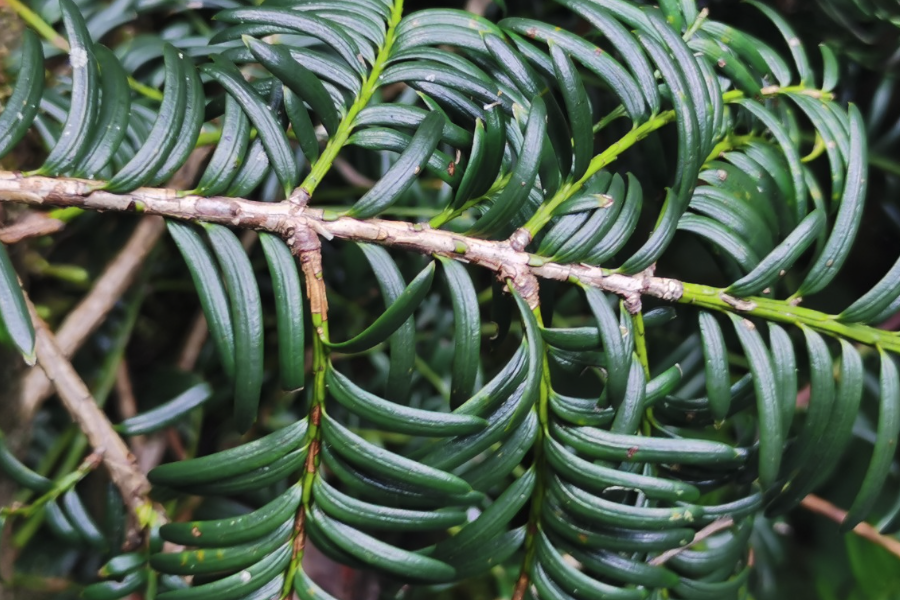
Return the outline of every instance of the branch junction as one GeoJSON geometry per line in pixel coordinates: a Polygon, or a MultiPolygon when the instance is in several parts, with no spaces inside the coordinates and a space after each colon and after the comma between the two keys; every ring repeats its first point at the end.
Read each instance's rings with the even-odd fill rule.
{"type": "Polygon", "coordinates": [[[99,190],[96,182],[69,178],[26,177],[20,173],[4,171],[0,173],[0,202],[16,202],[38,207],[75,207],[89,210],[140,213],[270,232],[279,235],[291,245],[300,237],[311,231],[328,240],[336,238],[400,248],[426,255],[439,255],[485,267],[511,281],[533,309],[538,306],[538,278],[565,281],[574,280],[623,297],[631,313],[640,312],[642,295],[667,301],[692,304],[706,309],[758,317],[790,324],[804,324],[820,332],[900,353],[900,334],[864,325],[838,322],[834,316],[768,298],[736,299],[715,288],[654,276],[650,271],[629,276],[586,264],[559,264],[517,249],[510,242],[479,239],[448,231],[433,229],[426,224],[378,219],[359,220],[291,202],[267,203],[237,198],[203,197],[167,189],[141,188],[127,194],[115,194],[99,190]]]}

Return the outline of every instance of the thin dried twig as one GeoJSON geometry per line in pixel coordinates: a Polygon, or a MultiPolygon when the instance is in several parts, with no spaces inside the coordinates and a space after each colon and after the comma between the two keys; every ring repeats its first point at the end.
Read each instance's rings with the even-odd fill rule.
{"type": "MultiPolygon", "coordinates": [[[[128,443],[134,454],[139,468],[145,474],[161,462],[165,453],[165,436],[158,432],[153,434],[132,436],[128,438],[128,443]]],[[[123,419],[129,418],[138,414],[138,406],[127,364],[123,358],[117,371],[115,386],[119,412],[123,419]]]]}
{"type": "Polygon", "coordinates": [[[165,430],[165,436],[166,444],[168,449],[178,461],[185,460],[190,457],[178,433],[175,428],[170,427],[165,430]]]}
{"type": "Polygon", "coordinates": [[[199,311],[193,321],[183,344],[182,349],[176,362],[177,368],[184,371],[189,371],[193,369],[199,357],[199,355],[208,336],[208,324],[203,313],[199,311]]]}
{"type": "Polygon", "coordinates": [[[723,518],[712,522],[697,532],[691,542],[687,545],[671,549],[663,553],[649,561],[649,565],[658,566],[664,564],[670,559],[709,537],[734,525],[733,519],[729,518],[723,518]]]}
{"type": "Polygon", "coordinates": [[[158,523],[165,522],[165,514],[161,509],[153,507],[147,497],[150,487],[149,481],[137,466],[134,456],[96,403],[87,387],[66,357],[51,331],[39,316],[30,300],[26,298],[36,334],[35,351],[38,363],[54,386],[64,406],[85,435],[91,447],[102,456],[103,463],[133,516],[132,530],[128,539],[136,540],[139,536],[138,524],[149,518],[147,509],[156,510],[158,523]]]}
{"type": "Polygon", "coordinates": [[[487,7],[491,4],[491,0],[468,0],[465,6],[466,11],[474,14],[482,16],[485,14],[487,7]]]}
{"type": "Polygon", "coordinates": [[[137,402],[135,397],[127,363],[124,357],[119,364],[116,375],[115,388],[118,400],[118,407],[121,418],[126,419],[137,415],[137,402]]]}
{"type": "Polygon", "coordinates": [[[64,229],[65,225],[63,221],[53,218],[42,212],[31,212],[13,224],[0,229],[0,242],[9,245],[17,243],[26,239],[54,234],[64,229]]]}
{"type": "MultiPolygon", "coordinates": [[[[134,280],[148,255],[164,231],[164,222],[162,218],[154,216],[143,219],[135,229],[129,240],[82,301],[67,315],[55,335],[56,341],[64,358],[71,358],[84,342],[100,325],[113,307],[134,280]]],[[[52,384],[41,370],[34,370],[25,377],[21,388],[20,417],[23,423],[29,423],[40,405],[52,393],[52,384]]]]}
{"type": "Polygon", "coordinates": [[[349,162],[339,157],[334,160],[333,165],[338,173],[352,186],[369,189],[374,186],[375,181],[356,170],[349,162]]]}
{"type": "MultiPolygon", "coordinates": [[[[809,494],[801,502],[801,506],[811,511],[821,515],[839,524],[843,523],[848,513],[840,508],[818,496],[809,494]]],[[[896,556],[900,558],[900,540],[880,534],[872,525],[862,521],[853,529],[853,533],[882,547],[896,556]]]]}

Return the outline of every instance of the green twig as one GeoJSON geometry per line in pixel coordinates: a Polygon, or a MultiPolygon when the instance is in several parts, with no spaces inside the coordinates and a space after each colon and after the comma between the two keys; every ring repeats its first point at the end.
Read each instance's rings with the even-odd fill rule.
{"type": "MultiPolygon", "coordinates": [[[[63,37],[39,15],[23,4],[18,0],[2,0],[24,21],[33,29],[52,45],[62,51],[68,53],[70,48],[67,40],[63,37]]],[[[163,97],[162,92],[139,82],[129,75],[127,79],[131,89],[148,98],[160,102],[163,97]]]]}
{"type": "Polygon", "coordinates": [[[380,85],[379,80],[390,56],[395,41],[396,29],[403,15],[403,0],[395,0],[384,43],[375,59],[370,72],[363,85],[359,95],[343,117],[336,132],[329,140],[318,160],[313,164],[310,172],[295,193],[299,192],[299,196],[309,198],[330,170],[335,159],[346,142],[353,130],[355,120],[360,111],[368,104],[380,85]]]}
{"type": "Polygon", "coordinates": [[[720,157],[722,153],[741,148],[749,142],[756,139],[760,139],[760,136],[751,134],[741,135],[728,134],[713,147],[703,164],[705,164],[720,157]]]}
{"type": "Polygon", "coordinates": [[[129,75],[127,78],[130,88],[136,92],[150,99],[161,102],[163,98],[163,93],[156,89],[141,83],[129,75]]]}
{"type": "MultiPolygon", "coordinates": [[[[43,455],[40,459],[34,470],[37,474],[47,477],[53,469],[63,452],[67,450],[78,431],[77,425],[70,425],[61,433],[55,437],[50,447],[43,455]]],[[[15,501],[21,503],[27,503],[34,494],[34,490],[26,489],[22,488],[15,497],[15,501]]]]}
{"type": "Polygon", "coordinates": [[[627,113],[624,106],[620,105],[598,121],[593,127],[593,133],[595,134],[602,130],[612,122],[619,118],[627,116],[627,113]]]}
{"type": "Polygon", "coordinates": [[[52,26],[42,19],[39,15],[23,4],[18,0],[3,0],[5,4],[11,8],[15,13],[53,46],[65,52],[69,52],[69,45],[66,39],[59,35],[52,26]]]}
{"type": "Polygon", "coordinates": [[[486,192],[479,197],[470,199],[464,203],[461,207],[454,209],[450,207],[445,208],[441,213],[434,217],[429,222],[429,226],[433,228],[439,228],[446,223],[456,218],[474,206],[482,202],[507,186],[511,178],[511,173],[507,173],[496,180],[486,192]]]}
{"type": "Polygon", "coordinates": [[[895,332],[887,331],[861,324],[839,322],[836,316],[794,305],[784,300],[776,300],[759,297],[740,299],[727,295],[724,290],[703,285],[688,283],[683,283],[684,290],[679,302],[722,312],[726,312],[799,326],[805,325],[821,333],[835,337],[842,338],[900,353],[900,336],[895,332]]]}
{"type": "Polygon", "coordinates": [[[55,500],[60,496],[70,490],[88,474],[101,464],[102,460],[99,454],[93,453],[84,459],[75,471],[67,474],[56,481],[51,489],[28,505],[15,505],[8,507],[0,507],[0,517],[11,516],[17,516],[25,518],[30,518],[39,513],[46,504],[55,500]]]}
{"type": "MultiPolygon", "coordinates": [[[[583,177],[577,181],[561,187],[554,197],[541,205],[535,213],[522,228],[529,233],[532,239],[552,218],[556,208],[577,193],[592,176],[613,162],[623,153],[652,132],[675,120],[675,110],[669,110],[653,116],[647,121],[635,127],[621,138],[607,147],[604,151],[594,157],[583,177]]],[[[773,96],[782,94],[797,93],[828,101],[833,98],[832,94],[821,90],[808,88],[802,85],[781,87],[769,86],[761,90],[761,96],[773,96]]],[[[744,93],[739,90],[732,90],[721,95],[725,103],[736,101],[745,97],[744,93]]],[[[616,109],[605,118],[618,118],[616,109]]],[[[735,137],[739,142],[743,137],[735,137]]]]}
{"type": "Polygon", "coordinates": [[[682,36],[685,41],[689,41],[696,33],[700,28],[705,20],[708,18],[709,12],[708,8],[704,7],[697,16],[693,23],[690,25],[682,36]]]}
{"type": "Polygon", "coordinates": [[[625,151],[654,131],[675,120],[675,113],[672,109],[659,114],[639,126],[634,128],[593,158],[584,176],[579,180],[564,186],[549,201],[542,204],[535,213],[523,227],[533,238],[551,219],[555,210],[564,202],[570,198],[582,188],[587,181],[602,169],[612,163],[625,151]]]}

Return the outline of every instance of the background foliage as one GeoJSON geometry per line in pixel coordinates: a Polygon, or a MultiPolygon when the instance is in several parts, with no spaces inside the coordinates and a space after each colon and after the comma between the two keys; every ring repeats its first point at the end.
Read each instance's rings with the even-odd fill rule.
{"type": "MultiPolygon", "coordinates": [[[[888,599],[900,594],[896,556],[795,505],[811,491],[891,534],[897,526],[896,383],[897,272],[897,147],[900,130],[896,83],[898,11],[890,2],[851,0],[765,4],[661,2],[662,12],[626,1],[497,2],[479,19],[409,1],[401,14],[382,1],[292,2],[295,25],[270,1],[261,10],[229,1],[46,1],[20,7],[4,17],[12,33],[5,74],[9,94],[33,92],[34,111],[0,113],[3,169],[102,180],[116,193],[147,185],[272,202],[311,194],[324,231],[341,216],[415,221],[478,239],[504,241],[520,226],[531,233],[533,262],[597,265],[633,276],[656,263],[656,274],[690,283],[680,305],[646,296],[637,315],[589,285],[541,279],[540,298],[516,295],[486,266],[430,257],[426,251],[323,238],[320,270],[328,300],[327,324],[302,296],[310,284],[277,236],[171,221],[127,287],[72,359],[75,368],[137,456],[171,522],[227,520],[216,525],[164,526],[122,555],[129,515],[60,402],[47,401],[32,415],[19,409],[29,389],[15,346],[30,354],[28,328],[3,297],[3,467],[19,489],[7,495],[1,573],[10,593],[64,597],[270,597],[290,588],[310,595],[306,572],[337,598],[509,598],[524,580],[539,597],[825,598],[888,599]],[[650,563],[717,519],[731,517],[735,524],[655,568],[650,563]],[[278,511],[259,532],[225,523],[273,503],[278,511]],[[749,312],[705,292],[701,284],[756,298],[749,312]],[[613,433],[673,442],[655,458],[613,433]],[[213,549],[184,555],[161,541],[213,549]],[[193,575],[193,591],[182,591],[179,575],[193,575]],[[813,314],[786,302],[797,293],[813,314]],[[757,327],[727,316],[744,311],[757,327]]],[[[56,331],[134,234],[140,216],[57,208],[48,214],[66,227],[5,248],[40,316],[56,331]]],[[[34,210],[3,202],[2,223],[22,223],[34,210]]]]}

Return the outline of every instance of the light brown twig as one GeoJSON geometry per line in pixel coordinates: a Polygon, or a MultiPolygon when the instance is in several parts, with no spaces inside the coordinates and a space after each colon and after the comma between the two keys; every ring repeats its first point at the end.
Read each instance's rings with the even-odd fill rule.
{"type": "Polygon", "coordinates": [[[663,553],[649,561],[649,565],[658,566],[664,564],[670,559],[709,537],[734,525],[733,519],[729,518],[723,518],[712,522],[697,532],[691,542],[687,545],[671,549],[663,553]]]}
{"type": "MultiPolygon", "coordinates": [[[[809,494],[801,502],[801,506],[811,511],[821,515],[839,524],[843,523],[848,513],[840,508],[818,496],[809,494]]],[[[881,534],[871,525],[865,522],[861,522],[852,530],[855,534],[880,546],[900,558],[900,540],[881,534]]]]}
{"type": "MultiPolygon", "coordinates": [[[[118,401],[118,407],[121,418],[126,419],[137,415],[137,404],[126,360],[123,358],[119,365],[116,374],[115,388],[118,401]]],[[[133,441],[142,436],[136,436],[131,440],[133,441]]]]}
{"type": "MultiPolygon", "coordinates": [[[[324,363],[325,357],[317,354],[325,352],[320,339],[327,339],[328,303],[322,273],[321,240],[309,229],[301,229],[289,238],[288,243],[294,255],[299,258],[306,285],[306,291],[313,323],[317,328],[314,346],[313,369],[314,373],[313,392],[308,420],[312,434],[305,463],[304,486],[311,485],[318,467],[321,438],[320,427],[322,412],[322,398],[320,392],[324,390],[324,363]]],[[[302,561],[306,539],[305,523],[307,506],[305,502],[299,506],[295,519],[292,562],[302,561]]]]}
{"type": "MultiPolygon", "coordinates": [[[[138,413],[137,401],[135,397],[133,387],[126,360],[123,358],[116,373],[115,388],[118,408],[120,416],[123,420],[134,416],[138,413]]],[[[128,437],[128,444],[135,456],[138,465],[141,471],[146,473],[148,469],[143,465],[148,439],[146,435],[137,435],[128,437]]]]}
{"type": "MultiPolygon", "coordinates": [[[[147,497],[150,487],[149,481],[139,469],[134,457],[122,439],[114,430],[105,415],[95,402],[89,390],[63,353],[55,338],[47,326],[37,314],[31,301],[27,301],[36,334],[35,351],[38,363],[54,386],[64,406],[85,435],[91,447],[102,456],[103,463],[134,518],[135,525],[148,518],[147,509],[153,507],[147,497]]],[[[138,538],[138,529],[134,527],[129,539],[138,538]]],[[[157,510],[157,519],[165,520],[164,512],[157,510]]]]}
{"type": "Polygon", "coordinates": [[[512,600],[523,600],[528,589],[530,578],[527,572],[523,570],[520,574],[516,582],[512,596],[512,600]]]}
{"type": "Polygon", "coordinates": [[[481,16],[485,14],[487,7],[491,4],[491,0],[468,0],[465,6],[465,11],[481,16]]]}
{"type": "Polygon", "coordinates": [[[8,172],[0,172],[0,201],[11,201],[37,206],[77,206],[85,209],[143,213],[181,219],[194,219],[236,227],[267,231],[289,238],[297,231],[308,229],[327,239],[338,238],[369,242],[403,248],[428,255],[436,254],[473,263],[498,272],[501,277],[512,280],[518,291],[533,309],[538,305],[537,277],[565,281],[573,277],[589,285],[638,301],[642,294],[676,302],[683,295],[683,284],[673,279],[604,273],[602,268],[579,264],[570,265],[554,263],[515,249],[509,243],[472,238],[444,230],[433,230],[424,225],[375,219],[362,221],[346,217],[326,220],[321,210],[303,207],[291,202],[266,203],[234,198],[181,196],[173,190],[142,188],[128,194],[113,194],[95,189],[94,184],[83,180],[28,177],[8,172]]]}
{"type": "Polygon", "coordinates": [[[193,321],[183,344],[182,349],[176,362],[177,368],[184,371],[189,371],[193,369],[198,359],[208,335],[208,324],[203,313],[199,311],[193,321]]]}
{"type": "MultiPolygon", "coordinates": [[[[147,256],[164,231],[164,221],[158,217],[148,217],[138,224],[129,240],[82,301],[65,318],[55,335],[56,341],[64,358],[71,358],[84,342],[96,329],[133,281],[147,256]]],[[[40,405],[53,392],[50,382],[41,370],[33,370],[25,378],[21,387],[20,422],[29,423],[40,405]]]]}
{"type": "Polygon", "coordinates": [[[345,159],[339,157],[334,160],[333,165],[337,172],[352,186],[368,189],[374,186],[375,181],[359,172],[345,159]]]}
{"type": "Polygon", "coordinates": [[[47,214],[39,212],[31,212],[13,224],[0,229],[0,242],[9,245],[14,244],[29,238],[50,235],[58,232],[65,228],[65,224],[63,221],[50,217],[47,214]]]}

